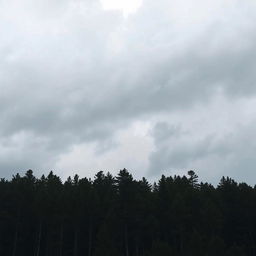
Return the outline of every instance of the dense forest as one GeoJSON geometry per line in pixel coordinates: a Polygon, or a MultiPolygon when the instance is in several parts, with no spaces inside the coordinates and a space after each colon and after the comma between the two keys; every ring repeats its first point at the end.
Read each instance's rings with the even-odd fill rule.
{"type": "Polygon", "coordinates": [[[166,256],[170,255],[199,256],[209,256],[220,255],[231,256],[256,255],[256,186],[252,187],[244,183],[238,183],[228,177],[223,177],[217,187],[207,183],[199,183],[198,178],[194,171],[189,171],[187,175],[170,177],[162,176],[159,181],[151,185],[145,178],[136,181],[127,170],[123,169],[115,177],[108,173],[98,172],[93,180],[85,178],[79,178],[77,174],[73,178],[69,177],[65,182],[52,172],[47,176],[36,178],[30,169],[24,176],[17,174],[10,180],[0,179],[0,255],[7,256],[133,256],[166,256]]]}

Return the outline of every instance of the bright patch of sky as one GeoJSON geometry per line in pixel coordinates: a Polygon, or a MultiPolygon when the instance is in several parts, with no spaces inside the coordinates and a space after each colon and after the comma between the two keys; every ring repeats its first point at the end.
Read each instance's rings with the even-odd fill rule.
{"type": "Polygon", "coordinates": [[[124,16],[126,17],[130,14],[135,13],[140,6],[142,5],[142,0],[101,0],[101,3],[105,11],[106,10],[120,10],[122,11],[124,16]]]}

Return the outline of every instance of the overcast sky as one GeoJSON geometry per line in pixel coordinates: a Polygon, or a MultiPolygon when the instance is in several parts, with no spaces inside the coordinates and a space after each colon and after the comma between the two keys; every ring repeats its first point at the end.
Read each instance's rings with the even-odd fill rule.
{"type": "Polygon", "coordinates": [[[115,173],[125,167],[137,178],[145,176],[152,181],[162,175],[184,174],[191,169],[195,170],[202,180],[216,183],[224,175],[252,184],[256,182],[256,2],[252,0],[142,0],[0,0],[0,177],[10,177],[14,173],[32,169],[39,175],[53,170],[64,178],[75,173],[92,177],[99,169],[115,173]]]}

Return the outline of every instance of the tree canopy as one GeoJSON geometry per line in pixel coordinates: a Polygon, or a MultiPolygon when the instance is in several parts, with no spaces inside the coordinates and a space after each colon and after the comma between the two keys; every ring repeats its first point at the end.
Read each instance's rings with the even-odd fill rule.
{"type": "Polygon", "coordinates": [[[125,256],[166,256],[170,255],[199,256],[256,255],[256,187],[252,187],[244,183],[238,183],[229,177],[223,177],[216,188],[208,183],[199,183],[197,174],[191,170],[184,176],[163,176],[152,185],[144,178],[136,180],[128,170],[123,169],[115,176],[101,171],[96,174],[94,179],[81,178],[77,175],[70,177],[64,182],[51,171],[48,175],[40,178],[35,177],[32,170],[28,170],[24,176],[17,174],[13,176],[11,180],[0,179],[0,255],[9,256],[125,256]]]}

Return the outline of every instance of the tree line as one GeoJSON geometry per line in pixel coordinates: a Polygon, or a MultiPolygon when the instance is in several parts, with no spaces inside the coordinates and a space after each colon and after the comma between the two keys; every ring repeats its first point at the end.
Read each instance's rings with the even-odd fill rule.
{"type": "Polygon", "coordinates": [[[162,176],[157,183],[151,184],[144,178],[136,181],[127,170],[123,169],[115,176],[101,171],[97,173],[93,179],[81,178],[77,175],[62,182],[61,178],[51,171],[48,175],[40,178],[35,177],[32,170],[28,170],[24,176],[17,174],[9,180],[2,178],[0,182],[0,255],[9,256],[131,256],[217,256],[256,255],[256,186],[252,187],[244,183],[238,183],[228,177],[223,177],[216,188],[208,183],[199,183],[198,178],[194,171],[189,171],[187,175],[181,176],[162,176]]]}

